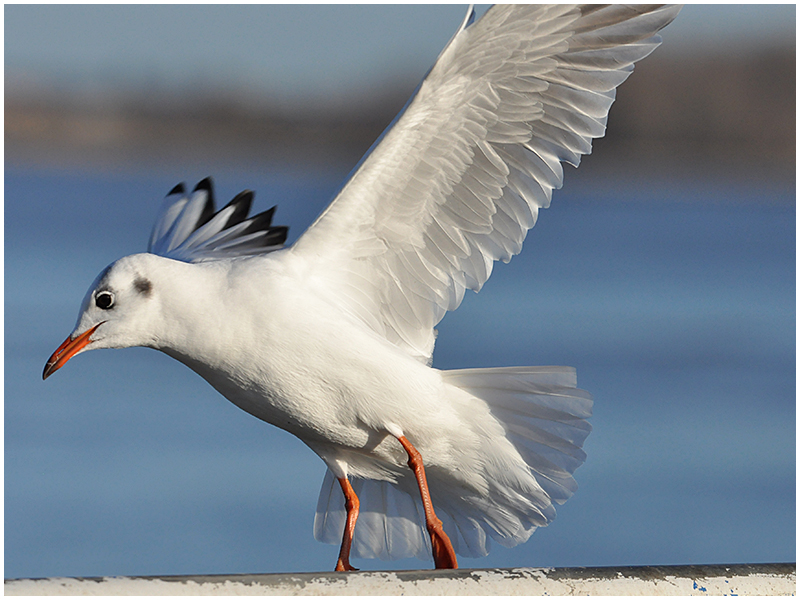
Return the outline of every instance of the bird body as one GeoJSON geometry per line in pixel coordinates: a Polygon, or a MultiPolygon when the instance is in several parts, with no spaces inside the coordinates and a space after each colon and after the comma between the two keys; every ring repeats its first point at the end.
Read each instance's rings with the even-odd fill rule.
{"type": "MultiPolygon", "coordinates": [[[[126,307],[126,289],[139,308],[140,317],[127,319],[130,335],[111,330],[108,338],[96,333],[92,347],[144,346],[160,350],[190,367],[229,400],[252,415],[296,435],[324,460],[334,475],[394,483],[409,478],[404,487],[413,490],[415,484],[406,466],[406,454],[394,438],[403,434],[413,441],[425,460],[434,489],[466,489],[486,496],[492,480],[512,473],[532,491],[545,495],[484,400],[470,393],[453,372],[430,368],[353,319],[344,319],[340,310],[319,290],[290,248],[266,254],[190,264],[150,254],[130,255],[111,265],[95,288],[113,290],[119,311],[126,307]],[[149,282],[147,296],[136,289],[136,280],[149,282]],[[287,335],[285,323],[292,323],[291,335],[287,335]],[[146,339],[135,337],[146,332],[146,339]]],[[[583,411],[573,418],[585,435],[590,430],[582,418],[589,415],[588,395],[583,395],[583,411]]],[[[97,320],[98,308],[84,313],[86,321],[97,320]]]]}
{"type": "Polygon", "coordinates": [[[247,219],[253,192],[244,192],[215,213],[211,181],[203,180],[190,195],[179,185],[167,197],[145,253],[122,258],[100,274],[85,297],[76,329],[46,364],[45,378],[83,349],[143,346],[159,350],[189,366],[232,402],[254,416],[296,435],[324,460],[328,468],[318,503],[314,535],[326,543],[343,540],[337,569],[350,569],[349,555],[387,558],[433,555],[437,567],[456,567],[455,553],[478,557],[488,553],[491,539],[512,547],[555,518],[554,504],[564,502],[576,489],[572,473],[586,458],[581,447],[590,431],[591,396],[577,387],[575,371],[567,367],[515,367],[442,371],[431,366],[437,322],[460,304],[466,289],[480,290],[496,260],[509,261],[563,179],[561,161],[576,164],[603,130],[616,87],[660,41],[655,32],[675,18],[675,7],[584,7],[548,5],[494,7],[476,24],[467,18],[395,123],[365,157],[329,207],[294,245],[285,249],[286,228],[270,225],[274,209],[247,219]],[[345,499],[333,489],[338,480],[345,499]]]}

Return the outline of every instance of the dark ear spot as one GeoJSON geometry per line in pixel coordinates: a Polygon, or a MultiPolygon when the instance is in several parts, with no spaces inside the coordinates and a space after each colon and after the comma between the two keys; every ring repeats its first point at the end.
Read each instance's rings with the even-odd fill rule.
{"type": "Polygon", "coordinates": [[[152,283],[147,279],[143,277],[137,277],[134,282],[135,289],[141,294],[146,297],[150,297],[152,290],[152,283]]]}

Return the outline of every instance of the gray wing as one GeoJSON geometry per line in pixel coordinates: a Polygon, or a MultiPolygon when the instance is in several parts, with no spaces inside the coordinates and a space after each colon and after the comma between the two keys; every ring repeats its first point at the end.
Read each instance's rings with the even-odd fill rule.
{"type": "Polygon", "coordinates": [[[253,216],[248,217],[254,193],[248,190],[241,192],[223,208],[215,212],[212,179],[206,177],[188,195],[183,184],[175,186],[166,197],[151,234],[147,252],[186,262],[195,262],[264,253],[282,248],[288,232],[288,227],[271,225],[275,207],[253,216]]]}
{"type": "Polygon", "coordinates": [[[604,135],[607,116],[617,88],[632,72],[634,63],[651,53],[662,40],[656,33],[672,21],[680,8],[662,5],[517,5],[492,7],[478,22],[462,24],[393,126],[372,149],[327,209],[291,249],[322,277],[332,301],[423,362],[431,359],[437,322],[461,303],[466,287],[477,291],[490,275],[494,260],[507,261],[520,250],[527,231],[535,224],[539,209],[549,206],[552,190],[562,187],[562,161],[578,166],[581,155],[591,152],[591,140],[604,135]]]}

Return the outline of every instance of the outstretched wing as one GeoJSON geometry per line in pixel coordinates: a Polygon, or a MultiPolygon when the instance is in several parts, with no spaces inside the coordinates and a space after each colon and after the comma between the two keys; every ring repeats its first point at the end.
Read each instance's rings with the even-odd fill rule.
{"type": "Polygon", "coordinates": [[[478,22],[462,25],[392,127],[366,157],[332,203],[293,247],[325,281],[335,301],[382,335],[424,362],[431,359],[436,325],[445,313],[459,306],[467,287],[477,291],[490,275],[494,260],[507,260],[520,251],[524,237],[563,180],[562,161],[578,166],[581,155],[591,152],[591,139],[602,136],[616,89],[632,72],[634,62],[645,57],[661,43],[658,31],[672,21],[680,9],[672,6],[564,5],[526,6],[494,6],[478,22]]]}
{"type": "Polygon", "coordinates": [[[272,226],[271,221],[276,207],[247,218],[255,192],[247,190],[240,193],[223,208],[215,212],[212,178],[206,178],[197,184],[191,194],[186,194],[184,184],[177,184],[166,197],[152,231],[147,252],[186,262],[196,262],[263,253],[282,248],[289,229],[284,226],[272,226]]]}

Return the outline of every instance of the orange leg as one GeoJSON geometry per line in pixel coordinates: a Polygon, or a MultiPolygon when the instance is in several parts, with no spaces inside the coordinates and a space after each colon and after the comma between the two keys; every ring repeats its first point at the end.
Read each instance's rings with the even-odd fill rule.
{"type": "Polygon", "coordinates": [[[431,537],[435,569],[453,569],[458,568],[456,556],[449,538],[443,529],[442,523],[435,515],[427,484],[425,472],[421,455],[416,449],[403,435],[398,438],[409,457],[408,465],[413,471],[417,480],[421,495],[426,519],[426,527],[431,537]]]}
{"type": "Polygon", "coordinates": [[[337,478],[345,495],[347,515],[340,552],[335,571],[354,571],[358,570],[350,565],[349,560],[349,556],[360,505],[359,500],[347,478],[337,478]]]}

